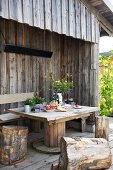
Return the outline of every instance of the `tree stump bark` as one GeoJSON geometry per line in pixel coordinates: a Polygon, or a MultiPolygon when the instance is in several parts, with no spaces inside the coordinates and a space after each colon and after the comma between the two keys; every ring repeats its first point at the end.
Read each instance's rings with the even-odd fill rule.
{"type": "Polygon", "coordinates": [[[3,145],[1,149],[1,156],[0,161],[2,164],[9,165],[15,164],[22,161],[23,160],[24,160],[27,154],[27,141],[28,129],[27,127],[17,126],[3,126],[2,131],[2,145],[3,145]]]}
{"type": "Polygon", "coordinates": [[[109,118],[108,117],[96,116],[95,125],[95,137],[98,138],[105,138],[107,141],[109,137],[109,118]]]}
{"type": "Polygon", "coordinates": [[[111,153],[107,140],[100,138],[76,138],[62,137],[61,140],[61,153],[59,161],[59,169],[62,170],[95,170],[106,169],[110,167],[111,166],[112,158],[111,153]]]}

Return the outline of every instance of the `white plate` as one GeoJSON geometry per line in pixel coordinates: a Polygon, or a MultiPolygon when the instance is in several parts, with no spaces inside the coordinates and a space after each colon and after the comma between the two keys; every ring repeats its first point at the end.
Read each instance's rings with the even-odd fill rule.
{"type": "Polygon", "coordinates": [[[76,109],[81,109],[82,107],[81,106],[75,107],[77,106],[72,106],[76,109]]]}
{"type": "Polygon", "coordinates": [[[53,112],[55,110],[46,110],[46,112],[53,112]]]}

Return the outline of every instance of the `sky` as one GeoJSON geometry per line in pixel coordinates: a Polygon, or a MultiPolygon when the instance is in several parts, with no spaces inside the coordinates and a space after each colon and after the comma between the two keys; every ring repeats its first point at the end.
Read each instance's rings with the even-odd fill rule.
{"type": "Polygon", "coordinates": [[[113,4],[113,0],[109,0],[111,4],[113,4]]]}
{"type": "MultiPolygon", "coordinates": [[[[107,52],[111,50],[113,50],[113,37],[109,37],[107,36],[105,37],[101,37],[100,40],[99,52],[107,52]]],[[[113,5],[113,0],[109,0],[112,5],[113,5]]]]}
{"type": "Polygon", "coordinates": [[[109,36],[104,37],[104,36],[100,38],[99,50],[100,54],[102,52],[107,52],[111,50],[113,50],[113,37],[107,37],[109,36]]]}

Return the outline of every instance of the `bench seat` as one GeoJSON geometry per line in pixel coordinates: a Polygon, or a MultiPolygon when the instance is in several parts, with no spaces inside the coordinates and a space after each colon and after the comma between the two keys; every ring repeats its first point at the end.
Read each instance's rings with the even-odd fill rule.
{"type": "MultiPolygon", "coordinates": [[[[34,96],[34,92],[31,92],[27,93],[22,93],[8,94],[0,94],[0,105],[4,104],[15,103],[23,102],[28,98],[30,98],[34,96]]],[[[4,123],[17,120],[21,117],[12,113],[3,113],[5,114],[0,114],[0,123],[4,123]]]]}
{"type": "Polygon", "coordinates": [[[0,123],[11,122],[9,121],[14,121],[20,118],[20,116],[10,113],[4,113],[6,114],[1,114],[0,117],[0,123]]]}

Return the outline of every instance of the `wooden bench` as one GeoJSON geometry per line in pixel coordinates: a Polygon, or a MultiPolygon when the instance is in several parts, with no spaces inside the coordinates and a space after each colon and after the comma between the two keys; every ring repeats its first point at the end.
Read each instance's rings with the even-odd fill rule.
{"type": "MultiPolygon", "coordinates": [[[[25,101],[27,98],[30,98],[34,96],[34,92],[29,92],[31,93],[23,93],[9,94],[0,95],[0,105],[5,104],[16,103],[25,101]]],[[[0,124],[9,122],[14,121],[20,119],[20,117],[21,116],[10,113],[2,113],[4,114],[0,114],[0,124]]]]}

